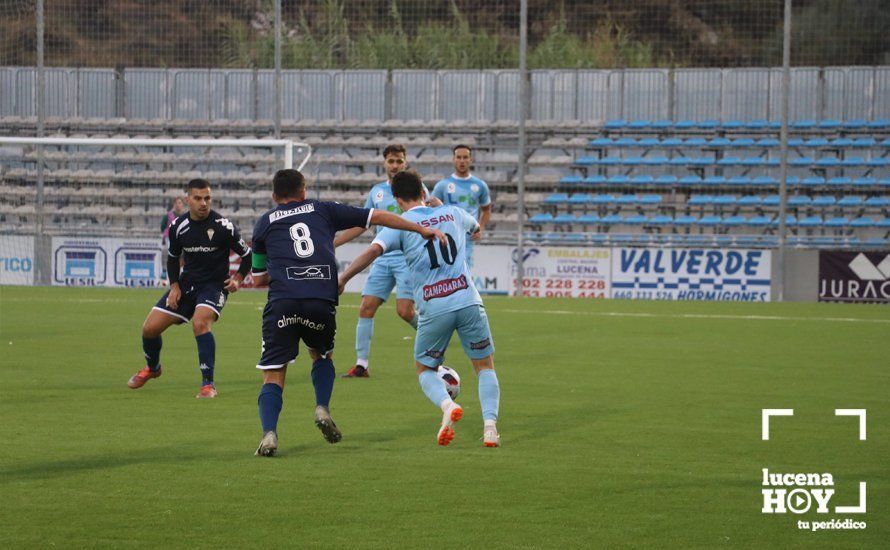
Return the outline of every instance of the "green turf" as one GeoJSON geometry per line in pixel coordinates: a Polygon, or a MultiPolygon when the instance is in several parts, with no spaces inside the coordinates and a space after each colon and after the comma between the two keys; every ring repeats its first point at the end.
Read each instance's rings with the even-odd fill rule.
{"type": "MultiPolygon", "coordinates": [[[[458,346],[450,351],[447,363],[463,374],[465,415],[449,448],[434,444],[440,412],[423,397],[412,370],[412,330],[398,319],[389,303],[377,314],[370,380],[337,380],[332,411],[345,436],[339,445],[327,445],[312,423],[313,396],[305,357],[291,367],[280,426],[281,455],[271,460],[252,456],[261,435],[256,411],[260,318],[264,294],[246,291],[233,296],[216,328],[218,400],[195,400],[200,378],[191,329],[176,326],[164,335],[164,376],[133,392],[124,383],[142,364],[139,329],[158,291],[6,287],[0,295],[0,547],[85,547],[98,546],[418,548],[739,547],[885,547],[890,537],[890,405],[890,308],[852,305],[675,303],[487,298],[502,392],[500,449],[483,449],[475,376],[458,346]],[[817,514],[770,516],[761,515],[760,477],[763,466],[778,472],[832,472],[838,491],[832,504],[855,505],[857,481],[869,483],[866,531],[799,532],[797,519],[818,520],[817,514]],[[775,420],[771,442],[760,441],[760,408],[795,408],[796,417],[775,420]],[[855,418],[834,418],[834,408],[867,408],[868,441],[858,441],[855,418]]],[[[338,371],[345,371],[352,360],[358,297],[347,296],[339,312],[338,371]]]]}

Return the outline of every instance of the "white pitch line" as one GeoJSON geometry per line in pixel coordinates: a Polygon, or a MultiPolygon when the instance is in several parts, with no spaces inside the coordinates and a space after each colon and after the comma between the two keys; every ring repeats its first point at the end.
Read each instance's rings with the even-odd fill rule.
{"type": "Polygon", "coordinates": [[[611,317],[663,318],[746,320],[806,321],[851,322],[890,324],[890,319],[874,319],[831,317],[800,317],[753,315],[707,314],[670,314],[627,312],[603,312],[556,310],[531,310],[509,309],[497,309],[496,312],[502,312],[524,314],[539,314],[592,316],[611,317]]]}

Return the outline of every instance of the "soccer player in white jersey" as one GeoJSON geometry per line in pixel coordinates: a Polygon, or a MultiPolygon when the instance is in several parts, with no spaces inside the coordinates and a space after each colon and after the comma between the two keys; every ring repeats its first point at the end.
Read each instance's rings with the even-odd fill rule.
{"type": "MultiPolygon", "coordinates": [[[[348,378],[369,378],[369,359],[376,312],[389,296],[395,287],[396,293],[396,313],[414,328],[417,328],[417,320],[407,265],[401,252],[395,251],[386,254],[375,262],[362,290],[362,298],[356,330],[356,365],[341,377],[348,378]]],[[[399,144],[390,144],[383,150],[384,166],[388,180],[376,184],[371,190],[363,208],[387,211],[397,214],[402,213],[392,194],[390,184],[394,176],[407,168],[407,152],[404,146],[399,144]]],[[[360,227],[343,231],[337,234],[334,243],[336,247],[352,240],[362,234],[367,229],[360,227]]],[[[425,187],[423,196],[427,196],[425,187]]],[[[436,200],[437,206],[442,203],[436,200]]]]}
{"type": "Polygon", "coordinates": [[[453,332],[457,330],[463,349],[471,360],[479,379],[479,395],[483,417],[483,442],[486,447],[499,447],[500,441],[497,426],[500,392],[493,361],[494,345],[484,305],[469,273],[465,260],[467,236],[478,231],[479,225],[467,212],[454,206],[426,207],[422,201],[422,183],[419,175],[411,170],[394,175],[392,182],[392,192],[406,219],[425,227],[438,229],[446,235],[447,243],[427,243],[423,238],[415,238],[412,233],[387,229],[382,230],[368,248],[352,262],[339,278],[341,293],[347,282],[385,252],[399,250],[403,252],[410,271],[419,318],[414,349],[415,366],[423,392],[444,413],[437,437],[438,445],[448,445],[454,438],[454,423],[461,419],[463,411],[448,395],[444,382],[435,371],[442,363],[453,332]]]}
{"type": "Polygon", "coordinates": [[[432,192],[432,196],[442,201],[444,205],[460,207],[469,213],[479,223],[479,229],[466,244],[466,256],[468,267],[473,268],[473,242],[481,240],[484,230],[490,219],[492,210],[492,203],[488,186],[486,182],[470,173],[473,160],[471,147],[460,143],[453,148],[453,163],[455,172],[437,183],[432,192]]]}

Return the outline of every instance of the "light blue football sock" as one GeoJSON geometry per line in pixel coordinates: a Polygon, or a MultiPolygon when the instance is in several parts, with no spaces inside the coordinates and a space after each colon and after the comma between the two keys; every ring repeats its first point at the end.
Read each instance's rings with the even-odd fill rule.
{"type": "Polygon", "coordinates": [[[374,318],[363,318],[359,317],[356,330],[356,355],[358,361],[363,361],[367,365],[370,353],[371,341],[374,330],[374,318]]]}
{"type": "Polygon", "coordinates": [[[498,419],[500,390],[497,375],[493,369],[484,369],[479,372],[478,379],[478,390],[479,398],[482,409],[483,419],[495,421],[498,419]]]}
{"type": "Polygon", "coordinates": [[[419,375],[419,382],[424,393],[435,406],[440,407],[442,402],[446,400],[450,400],[444,381],[438,375],[436,371],[427,369],[419,375]]]}

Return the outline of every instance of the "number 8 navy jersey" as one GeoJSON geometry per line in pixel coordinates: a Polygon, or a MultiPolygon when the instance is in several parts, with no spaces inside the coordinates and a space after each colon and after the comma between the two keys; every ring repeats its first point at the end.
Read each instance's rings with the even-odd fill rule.
{"type": "Polygon", "coordinates": [[[338,304],[338,275],[333,240],[337,231],[355,227],[369,227],[372,210],[347,206],[336,203],[307,200],[301,202],[295,201],[280,205],[266,213],[258,221],[254,231],[252,247],[255,253],[266,255],[266,269],[271,278],[268,300],[287,299],[322,299],[338,304]]]}

